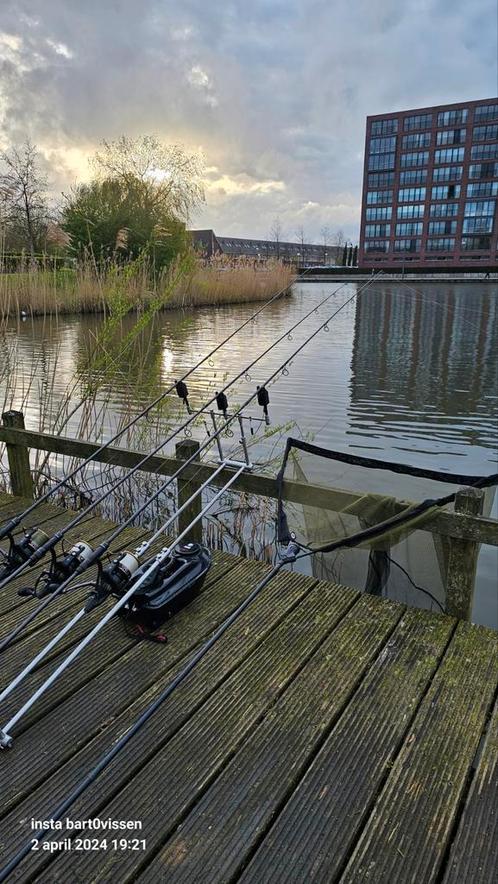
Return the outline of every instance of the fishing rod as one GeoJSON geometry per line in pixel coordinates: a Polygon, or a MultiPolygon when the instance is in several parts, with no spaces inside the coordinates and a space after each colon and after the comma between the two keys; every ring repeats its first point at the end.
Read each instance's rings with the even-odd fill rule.
{"type": "MultiPolygon", "coordinates": [[[[216,631],[161,693],[145,710],[126,733],[122,735],[112,748],[105,753],[93,768],[47,818],[52,825],[62,819],[67,811],[106,768],[118,754],[155,713],[163,703],[185,679],[213,646],[256,598],[287,562],[294,562],[297,550],[289,547],[287,559],[280,560],[242,603],[220,626],[216,631]]],[[[53,826],[48,830],[39,830],[33,833],[29,843],[22,847],[0,872],[0,883],[6,880],[33,848],[33,842],[38,844],[48,837],[53,826]]]]}
{"type": "MultiPolygon", "coordinates": [[[[73,624],[100,604],[111,594],[122,592],[118,601],[113,605],[93,628],[68,655],[34,693],[12,717],[4,728],[0,728],[0,749],[11,748],[13,740],[10,731],[35,703],[51,686],[118,611],[124,607],[133,594],[159,570],[161,565],[171,554],[196,523],[202,519],[218,500],[231,486],[246,469],[246,465],[242,464],[200,512],[172,543],[162,548],[149,564],[143,567],[141,575],[126,588],[139,566],[138,559],[125,552],[126,562],[124,566],[122,557],[114,561],[113,568],[103,575],[108,579],[96,585],[96,589],[82,609],[72,620],[73,624]],[[135,559],[132,564],[130,558],[135,559]]],[[[200,493],[200,488],[184,506],[168,518],[144,545],[141,555],[174,522],[182,510],[200,493]]],[[[26,671],[18,676],[17,685],[23,678],[29,673],[26,671]]],[[[217,473],[227,465],[223,463],[217,473]]],[[[11,693],[9,688],[4,694],[11,693]]]]}
{"type": "MultiPolygon", "coordinates": [[[[303,557],[313,555],[321,550],[315,549],[300,554],[301,545],[293,538],[289,543],[284,555],[238,607],[225,620],[183,668],[146,708],[134,723],[99,760],[88,774],[79,782],[68,796],[50,813],[45,816],[51,821],[51,829],[38,829],[31,838],[0,871],[0,884],[8,877],[31,852],[34,840],[38,845],[49,837],[55,823],[64,818],[67,812],[80,797],[142,728],[194,669],[208,652],[242,614],[286,564],[291,564],[303,557]]],[[[445,498],[425,501],[410,510],[376,526],[358,532],[333,543],[335,549],[345,546],[352,547],[367,539],[371,539],[384,533],[387,522],[399,524],[401,518],[406,523],[414,518],[413,511],[425,505],[427,509],[436,505],[442,505],[455,495],[449,495],[445,498]]],[[[475,482],[475,487],[483,487],[487,484],[496,484],[498,480],[498,473],[475,482]]]]}
{"type": "MultiPolygon", "coordinates": [[[[180,379],[175,381],[167,390],[158,396],[144,409],[114,435],[99,447],[70,472],[61,478],[55,485],[18,515],[9,520],[0,530],[0,540],[10,536],[13,532],[34,509],[47,500],[60,489],[89,463],[101,454],[121,436],[158,405],[163,400],[180,386],[181,391],[186,379],[190,376],[249,324],[255,320],[258,315],[289,290],[290,286],[286,286],[274,295],[229,335],[200,360],[195,366],[184,374],[180,379]]],[[[31,545],[35,545],[40,538],[31,535],[31,545]]],[[[22,545],[17,554],[21,557],[25,549],[22,545]]],[[[308,268],[302,275],[303,276],[312,269],[308,268]]],[[[336,291],[348,283],[344,282],[336,291]]],[[[30,545],[29,540],[25,547],[30,545]]]]}
{"type": "MultiPolygon", "coordinates": [[[[91,639],[87,636],[46,681],[14,716],[0,733],[0,746],[5,748],[11,745],[12,741],[9,731],[29,709],[38,698],[70,664],[91,639]]],[[[7,696],[14,688],[37,664],[49,651],[89,609],[88,604],[78,613],[74,617],[49,644],[18,676],[5,690],[2,696],[7,696]]],[[[243,435],[242,423],[240,419],[240,414],[254,398],[260,398],[260,389],[266,390],[266,386],[283,370],[289,361],[289,358],[273,372],[262,387],[258,387],[256,392],[252,394],[226,422],[224,426],[215,432],[216,438],[238,416],[243,435]]],[[[358,296],[360,289],[349,300],[342,305],[316,330],[294,352],[290,358],[292,359],[323,329],[328,328],[328,324],[353,298],[358,296]]],[[[218,473],[228,465],[238,465],[238,470],[225,486],[224,490],[232,484],[244,470],[250,467],[247,457],[247,451],[244,444],[242,444],[246,458],[246,463],[238,464],[237,462],[224,460],[218,469],[218,473]]],[[[88,566],[85,560],[72,575],[59,587],[51,598],[63,592],[76,576],[84,571],[88,566]]],[[[138,582],[133,584],[118,604],[118,609],[125,604],[128,598],[135,593],[142,583],[138,582]]],[[[193,460],[203,450],[212,445],[215,439],[210,437],[189,460],[193,460]]],[[[107,621],[107,614],[90,634],[91,637],[98,632],[107,621]]],[[[138,566],[137,556],[129,553],[123,553],[128,563],[132,558],[136,564],[134,571],[138,566]]],[[[162,526],[144,547],[148,548],[158,535],[166,529],[162,526]]],[[[119,526],[114,533],[115,537],[122,530],[123,526],[119,526]]],[[[134,570],[125,577],[127,581],[133,576],[134,570]]],[[[166,524],[170,524],[177,517],[173,515],[166,524]]],[[[51,600],[49,596],[41,605],[46,605],[51,600]]],[[[206,485],[212,481],[212,477],[203,484],[206,485]]],[[[119,558],[112,565],[119,565],[119,558]]],[[[32,612],[31,619],[36,616],[36,612],[32,612]]],[[[186,466],[188,462],[180,468],[181,472],[186,466]]],[[[108,592],[107,588],[104,593],[104,598],[108,592]]],[[[90,610],[96,605],[92,604],[90,610]]],[[[114,607],[113,611],[118,610],[114,607]]],[[[111,617],[112,613],[108,612],[111,617]]]]}
{"type": "MultiPolygon", "coordinates": [[[[50,538],[39,528],[35,527],[29,530],[18,544],[11,542],[13,548],[12,569],[0,582],[0,589],[16,578],[28,568],[38,563],[48,552],[52,552],[52,569],[57,571],[57,560],[53,551],[58,542],[63,539],[67,532],[78,525],[85,517],[138,471],[167,444],[186,428],[235,383],[243,377],[248,375],[249,370],[309,317],[334,296],[339,289],[336,289],[288,329],[196,412],[190,413],[190,417],[166,439],[162,441],[124,476],[119,479],[105,492],[96,498],[93,502],[50,538]]],[[[69,552],[68,565],[76,567],[82,559],[88,559],[91,563],[92,550],[88,544],[76,544],[69,552]]],[[[378,274],[357,290],[352,297],[345,302],[344,307],[356,297],[377,278],[378,274]]],[[[261,398],[268,395],[265,391],[258,393],[259,404],[266,407],[261,398]]],[[[3,647],[0,643],[0,652],[3,647]]]]}
{"type": "MultiPolygon", "coordinates": [[[[118,582],[121,583],[123,577],[131,577],[136,570],[135,563],[145,555],[160,534],[164,532],[193,501],[200,494],[209,486],[220,472],[227,467],[223,462],[210,476],[175,512],[159,530],[148,540],[139,545],[133,552],[124,551],[116,557],[108,568],[104,570],[99,560],[98,565],[99,569],[96,581],[88,581],[83,584],[77,584],[74,589],[90,586],[99,587],[104,587],[104,591],[107,595],[109,586],[116,586],[118,582]]],[[[82,617],[97,605],[93,604],[89,608],[86,603],[67,623],[40,651],[0,694],[0,702],[4,700],[64,637],[82,617]]],[[[99,595],[99,603],[104,600],[104,593],[101,599],[99,595]]]]}
{"type": "MultiPolygon", "coordinates": [[[[266,387],[272,380],[285,371],[288,364],[322,329],[328,329],[328,323],[352,301],[360,295],[373,281],[374,277],[361,287],[326,319],[313,334],[308,337],[270,376],[263,385],[257,388],[242,405],[238,407],[222,426],[214,432],[196,452],[184,462],[177,472],[163,485],[159,492],[172,482],[185,468],[198,459],[200,454],[216,441],[235,419],[239,419],[242,412],[256,397],[263,408],[267,407],[269,399],[266,387]]],[[[35,618],[54,599],[64,592],[75,577],[80,576],[88,567],[97,562],[107,550],[110,544],[121,532],[126,527],[126,523],[117,527],[109,540],[104,542],[95,550],[85,551],[85,555],[73,557],[71,573],[64,575],[65,579],[42,601],[40,605],[25,618],[11,633],[6,636],[0,644],[0,652],[4,650],[35,618]]],[[[250,368],[276,344],[268,348],[263,354],[251,363],[250,368]]],[[[195,418],[195,414],[183,425],[187,425],[195,418]]],[[[225,390],[239,378],[235,379],[223,389],[225,390]]],[[[245,369],[238,377],[242,376],[249,369],[245,369]]],[[[280,341],[290,333],[285,332],[280,341]]],[[[129,519],[137,518],[135,512],[129,519]]],[[[314,307],[309,315],[319,308],[314,307]]],[[[241,430],[243,435],[242,423],[241,430]]]]}

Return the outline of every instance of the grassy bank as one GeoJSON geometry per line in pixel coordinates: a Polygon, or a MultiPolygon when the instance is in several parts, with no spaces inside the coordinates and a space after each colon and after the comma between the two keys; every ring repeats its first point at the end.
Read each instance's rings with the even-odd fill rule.
{"type": "Polygon", "coordinates": [[[290,286],[295,277],[291,268],[279,262],[272,261],[255,264],[244,259],[230,261],[216,260],[206,263],[194,262],[188,272],[180,275],[178,281],[171,287],[171,276],[167,271],[155,277],[146,264],[132,265],[110,265],[103,270],[88,262],[75,269],[66,268],[50,270],[39,268],[28,269],[22,272],[0,273],[0,316],[3,318],[25,314],[34,316],[79,313],[106,313],[112,311],[118,289],[120,302],[130,310],[144,310],[160,299],[163,292],[167,293],[162,301],[162,308],[210,306],[264,300],[276,292],[290,286]]]}

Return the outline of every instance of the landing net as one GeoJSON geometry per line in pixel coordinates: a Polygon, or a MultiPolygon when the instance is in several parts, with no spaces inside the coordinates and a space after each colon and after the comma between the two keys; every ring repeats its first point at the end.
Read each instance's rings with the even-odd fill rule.
{"type": "MultiPolygon", "coordinates": [[[[287,543],[293,534],[302,546],[315,550],[369,529],[376,529],[377,535],[353,547],[317,553],[309,558],[309,571],[317,578],[339,583],[405,603],[435,610],[444,610],[449,551],[447,537],[423,530],[427,522],[443,509],[453,511],[453,504],[429,507],[413,518],[413,506],[429,499],[437,500],[476,483],[479,477],[426,470],[328,450],[296,439],[288,439],[278,481],[277,534],[279,543],[287,543]],[[400,515],[399,523],[382,530],[382,524],[400,515]]],[[[490,514],[496,487],[486,487],[485,494],[484,515],[490,514]]]]}

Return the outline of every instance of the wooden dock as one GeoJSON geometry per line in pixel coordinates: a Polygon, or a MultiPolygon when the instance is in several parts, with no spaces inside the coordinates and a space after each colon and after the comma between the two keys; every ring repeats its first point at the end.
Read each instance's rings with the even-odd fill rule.
{"type": "MultiPolygon", "coordinates": [[[[74,882],[259,882],[393,882],[492,883],[498,865],[497,762],[498,736],[498,636],[494,631],[363,595],[354,590],[282,571],[67,815],[71,820],[140,821],[141,830],[53,832],[51,843],[71,837],[71,849],[32,852],[10,879],[17,881],[74,882]],[[108,846],[78,851],[77,838],[108,846]]],[[[160,691],[213,630],[242,601],[268,568],[261,564],[215,552],[213,567],[199,597],[166,625],[167,645],[129,638],[119,620],[113,621],[17,727],[12,751],[0,753],[0,847],[1,867],[32,836],[31,820],[43,820],[160,691]]],[[[56,632],[81,603],[83,590],[54,601],[0,660],[2,686],[56,632]]],[[[77,627],[31,678],[2,704],[1,724],[101,614],[99,608],[77,627]]],[[[5,634],[34,604],[18,597],[13,586],[0,590],[0,634],[5,634]]],[[[36,521],[54,529],[70,520],[69,512],[44,504],[36,512],[36,521]]],[[[72,537],[104,538],[111,524],[91,516],[72,537]]],[[[4,495],[0,497],[1,522],[28,503],[4,495]]],[[[136,545],[144,530],[129,529],[118,547],[136,545]]]]}

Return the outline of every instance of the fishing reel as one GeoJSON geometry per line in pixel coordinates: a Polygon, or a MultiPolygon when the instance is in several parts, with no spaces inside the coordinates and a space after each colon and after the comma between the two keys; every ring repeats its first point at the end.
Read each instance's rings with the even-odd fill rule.
{"type": "Polygon", "coordinates": [[[85,608],[87,613],[102,603],[110,595],[121,597],[127,590],[131,581],[139,568],[139,561],[136,554],[127,551],[120,554],[105,567],[99,562],[99,571],[95,586],[88,598],[85,608]]]}
{"type": "Polygon", "coordinates": [[[54,550],[51,550],[51,563],[49,569],[42,571],[34,587],[22,587],[17,593],[21,596],[34,596],[42,598],[56,591],[63,582],[74,574],[78,567],[91,559],[94,550],[87,542],[79,541],[71,547],[72,548],[59,559],[54,550]]]}
{"type": "Polygon", "coordinates": [[[6,578],[19,567],[27,562],[33,554],[49,540],[48,536],[44,531],[36,527],[25,530],[23,535],[19,540],[10,533],[8,534],[9,542],[9,549],[6,554],[2,549],[0,552],[4,556],[4,560],[0,568],[0,580],[6,578]]]}

